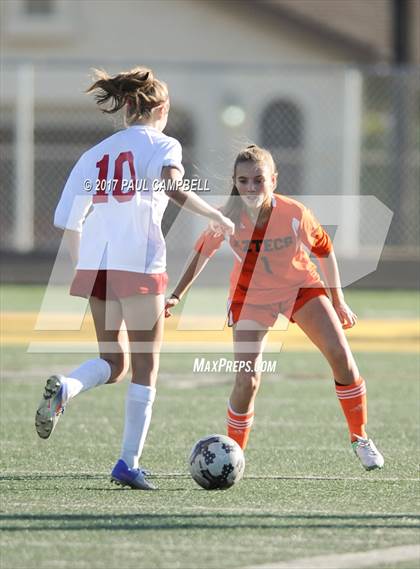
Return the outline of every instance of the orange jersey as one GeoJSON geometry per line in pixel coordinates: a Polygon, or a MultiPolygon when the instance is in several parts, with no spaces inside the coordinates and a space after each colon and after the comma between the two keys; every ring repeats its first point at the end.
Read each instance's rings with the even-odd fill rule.
{"type": "MultiPolygon", "coordinates": [[[[236,225],[234,234],[229,241],[235,255],[235,259],[230,278],[230,299],[234,302],[246,302],[252,304],[263,304],[286,300],[295,297],[300,288],[321,287],[322,283],[315,264],[311,261],[308,251],[312,251],[316,256],[328,256],[333,247],[330,238],[309,209],[297,201],[284,196],[274,194],[271,216],[265,226],[257,228],[244,211],[241,216],[240,222],[236,225]]],[[[210,258],[225,240],[223,235],[218,236],[209,229],[200,235],[195,245],[195,250],[210,258]]]]}

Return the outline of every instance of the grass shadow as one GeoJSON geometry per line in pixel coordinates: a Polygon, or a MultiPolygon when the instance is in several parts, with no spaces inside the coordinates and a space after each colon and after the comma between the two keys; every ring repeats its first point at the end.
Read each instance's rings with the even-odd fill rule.
{"type": "Polygon", "coordinates": [[[412,514],[351,514],[347,515],[311,514],[289,514],[281,515],[268,513],[236,514],[207,513],[199,514],[122,514],[110,515],[88,514],[10,514],[0,515],[3,531],[17,532],[22,530],[39,531],[70,531],[93,530],[119,531],[194,530],[223,530],[268,529],[284,530],[297,529],[339,530],[360,529],[420,529],[420,516],[412,514]]]}

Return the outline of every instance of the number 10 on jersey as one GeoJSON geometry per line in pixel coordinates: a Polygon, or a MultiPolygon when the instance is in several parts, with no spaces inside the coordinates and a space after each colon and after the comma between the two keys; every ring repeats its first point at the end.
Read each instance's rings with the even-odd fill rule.
{"type": "Polygon", "coordinates": [[[136,174],[134,164],[134,158],[131,151],[124,151],[119,154],[114,163],[114,171],[113,178],[108,179],[109,163],[110,155],[106,154],[95,164],[99,170],[96,186],[96,191],[93,197],[93,203],[100,203],[107,202],[110,194],[119,202],[123,202],[131,200],[135,194],[136,182],[136,174]],[[128,185],[128,191],[123,192],[123,164],[128,163],[131,179],[128,185]]]}

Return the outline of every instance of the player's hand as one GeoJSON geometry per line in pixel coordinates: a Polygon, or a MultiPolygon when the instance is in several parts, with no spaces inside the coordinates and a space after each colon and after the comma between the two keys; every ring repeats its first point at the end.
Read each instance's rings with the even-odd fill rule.
{"type": "Polygon", "coordinates": [[[218,219],[210,221],[210,227],[216,234],[216,236],[222,234],[229,236],[234,234],[235,229],[235,225],[229,218],[225,217],[222,213],[218,212],[219,214],[218,219]]]}
{"type": "Polygon", "coordinates": [[[357,322],[357,316],[351,309],[344,301],[343,301],[333,303],[334,308],[337,314],[342,325],[343,329],[348,329],[353,327],[357,322]]]}
{"type": "Polygon", "coordinates": [[[217,237],[223,234],[228,236],[233,235],[235,230],[235,226],[233,222],[228,218],[220,214],[220,218],[217,220],[210,220],[209,224],[209,228],[215,235],[217,237]]]}
{"type": "Polygon", "coordinates": [[[179,302],[179,299],[171,296],[167,300],[166,298],[165,307],[165,318],[168,318],[172,316],[170,309],[174,308],[179,302]]]}
{"type": "Polygon", "coordinates": [[[214,233],[214,237],[218,237],[223,234],[223,232],[220,225],[217,221],[213,220],[210,220],[208,228],[207,232],[208,231],[212,233],[213,235],[214,233]]]}

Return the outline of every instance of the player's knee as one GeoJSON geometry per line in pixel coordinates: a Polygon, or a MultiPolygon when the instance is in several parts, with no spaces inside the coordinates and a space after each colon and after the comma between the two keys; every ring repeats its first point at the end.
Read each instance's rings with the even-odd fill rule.
{"type": "Polygon", "coordinates": [[[329,347],[329,358],[332,364],[335,371],[340,371],[341,373],[345,373],[352,369],[354,360],[350,351],[347,347],[338,343],[329,347]]]}
{"type": "Polygon", "coordinates": [[[146,354],[141,358],[132,361],[132,370],[133,378],[141,378],[145,381],[148,377],[151,381],[156,378],[157,374],[159,365],[159,360],[151,354],[151,355],[146,354]]]}

